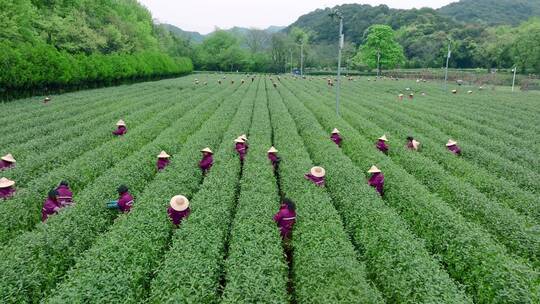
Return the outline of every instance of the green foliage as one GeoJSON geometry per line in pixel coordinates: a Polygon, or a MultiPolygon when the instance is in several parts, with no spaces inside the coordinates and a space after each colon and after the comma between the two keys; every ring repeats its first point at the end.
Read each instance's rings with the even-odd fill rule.
{"type": "Polygon", "coordinates": [[[392,28],[386,25],[374,25],[369,27],[366,33],[365,43],[360,48],[359,52],[355,58],[355,60],[365,64],[372,69],[376,68],[380,65],[381,68],[393,68],[403,63],[405,58],[403,52],[403,48],[396,42],[392,28]]]}
{"type": "Polygon", "coordinates": [[[516,25],[529,18],[540,14],[540,2],[533,0],[459,0],[461,1],[452,3],[439,9],[441,14],[455,19],[460,21],[480,23],[493,25],[506,24],[516,25]]]}

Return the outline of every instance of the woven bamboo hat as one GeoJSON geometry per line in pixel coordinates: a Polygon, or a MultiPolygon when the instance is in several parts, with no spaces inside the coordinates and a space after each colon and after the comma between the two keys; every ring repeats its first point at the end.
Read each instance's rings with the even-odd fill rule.
{"type": "Polygon", "coordinates": [[[453,92],[451,93],[456,94],[457,92],[457,90],[455,89],[451,91],[453,92]]]}
{"type": "Polygon", "coordinates": [[[161,151],[161,152],[158,156],[158,158],[170,158],[170,154],[169,156],[165,151],[161,151]]]}
{"type": "Polygon", "coordinates": [[[243,139],[245,141],[249,140],[248,139],[246,134],[242,134],[239,138],[243,139]]]}
{"type": "Polygon", "coordinates": [[[235,139],[234,142],[237,143],[244,143],[245,141],[243,138],[239,137],[235,139]]]}
{"type": "Polygon", "coordinates": [[[189,206],[189,201],[185,196],[181,195],[178,195],[171,198],[170,203],[171,208],[175,210],[176,211],[185,211],[189,206]]]}
{"type": "Polygon", "coordinates": [[[340,134],[340,131],[336,128],[334,128],[332,132],[332,134],[340,134]]]}
{"type": "Polygon", "coordinates": [[[405,95],[403,94],[399,94],[398,97],[403,97],[405,95]]]}
{"type": "Polygon", "coordinates": [[[123,120],[119,120],[116,125],[119,126],[126,126],[125,122],[123,120]]]}
{"type": "Polygon", "coordinates": [[[366,172],[371,173],[380,173],[381,171],[380,169],[375,166],[373,166],[366,172]]]}
{"type": "Polygon", "coordinates": [[[277,153],[278,151],[273,145],[268,151],[268,153],[277,153]]]}
{"type": "Polygon", "coordinates": [[[378,139],[386,142],[387,141],[389,140],[387,139],[386,135],[381,136],[383,137],[378,138],[378,139]]]}
{"type": "Polygon", "coordinates": [[[453,146],[457,144],[457,142],[451,139],[449,139],[448,143],[445,145],[448,147],[453,146]]]}
{"type": "Polygon", "coordinates": [[[16,163],[16,161],[12,155],[12,154],[9,153],[7,154],[1,158],[2,160],[12,163],[16,163]]]}
{"type": "Polygon", "coordinates": [[[15,181],[10,180],[7,178],[4,177],[0,178],[0,188],[5,188],[10,187],[14,185],[15,185],[15,181]]]}
{"type": "Polygon", "coordinates": [[[201,150],[201,152],[205,152],[213,154],[213,151],[208,147],[205,148],[201,150]]]}
{"type": "Polygon", "coordinates": [[[420,145],[420,142],[417,141],[413,139],[412,142],[413,147],[416,149],[418,149],[420,145]]]}
{"type": "Polygon", "coordinates": [[[469,89],[468,94],[472,94],[473,92],[474,91],[470,90],[469,89]]]}
{"type": "Polygon", "coordinates": [[[310,172],[313,176],[318,177],[320,178],[325,176],[325,169],[321,167],[317,166],[311,168],[310,172]]]}

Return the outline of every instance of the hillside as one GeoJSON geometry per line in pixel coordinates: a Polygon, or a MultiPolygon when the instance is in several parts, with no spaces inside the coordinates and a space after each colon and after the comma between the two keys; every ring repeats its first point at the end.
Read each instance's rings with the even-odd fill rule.
{"type": "Polygon", "coordinates": [[[534,16],[540,16],[540,1],[536,0],[462,0],[458,2],[453,3],[439,9],[438,11],[443,15],[454,18],[455,20],[469,23],[473,22],[478,23],[483,23],[491,25],[496,25],[507,24],[516,25],[534,16]]]}
{"type": "MultiPolygon", "coordinates": [[[[198,32],[190,31],[186,31],[176,26],[169,24],[163,24],[163,26],[173,33],[185,39],[189,40],[194,43],[201,43],[207,36],[211,34],[204,35],[198,32]]],[[[226,32],[230,33],[241,40],[245,37],[250,30],[249,28],[242,27],[238,27],[234,27],[229,29],[225,29],[226,32]]],[[[269,34],[277,33],[281,31],[287,27],[283,26],[271,26],[263,30],[263,31],[269,34]]]]}
{"type": "Polygon", "coordinates": [[[200,32],[189,31],[185,31],[178,27],[170,24],[163,24],[163,26],[171,32],[183,38],[195,43],[199,43],[203,41],[205,37],[206,36],[199,33],[200,32]]]}

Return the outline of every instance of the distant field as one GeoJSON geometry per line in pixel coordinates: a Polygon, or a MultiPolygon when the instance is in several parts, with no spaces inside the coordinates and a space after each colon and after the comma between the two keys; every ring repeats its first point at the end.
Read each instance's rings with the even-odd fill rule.
{"type": "Polygon", "coordinates": [[[328,86],[325,77],[310,77],[304,80],[288,77],[231,75],[199,74],[182,78],[56,95],[46,106],[37,97],[0,104],[0,154],[13,153],[18,166],[0,174],[16,181],[16,197],[0,203],[0,303],[10,303],[220,303],[540,303],[540,92],[512,93],[508,87],[480,88],[450,84],[447,90],[458,89],[458,94],[443,92],[441,83],[356,78],[342,83],[340,117],[336,116],[334,88],[328,86]],[[71,182],[76,205],[62,210],[44,224],[40,222],[42,203],[49,189],[63,179],[71,182]],[[292,254],[287,256],[272,216],[278,211],[282,194],[296,201],[298,215],[292,239],[292,254]],[[192,215],[176,230],[165,213],[171,196],[185,194],[191,201],[192,215]],[[104,208],[120,184],[127,184],[136,200],[130,214],[119,215],[104,208]],[[381,198],[366,182],[368,168],[376,164],[385,174],[385,194],[381,198]],[[302,177],[314,164],[326,168],[326,188],[318,188],[302,177]],[[215,163],[207,177],[199,171],[200,149],[209,146],[215,153],[215,163]],[[250,148],[243,166],[234,150],[234,138],[247,133],[250,148]],[[157,174],[154,161],[161,149],[172,155],[170,167],[157,174]],[[276,147],[282,160],[275,173],[265,154],[271,145],[276,147]],[[391,150],[387,156],[375,150],[374,141],[385,133],[391,150]],[[121,139],[110,135],[119,119],[127,121],[128,134],[121,139]],[[421,152],[410,152],[403,146],[409,134],[422,143],[421,152]],[[338,128],[345,140],[341,149],[328,139],[332,128],[338,128]],[[458,158],[445,149],[449,138],[456,140],[464,153],[458,158]]]}

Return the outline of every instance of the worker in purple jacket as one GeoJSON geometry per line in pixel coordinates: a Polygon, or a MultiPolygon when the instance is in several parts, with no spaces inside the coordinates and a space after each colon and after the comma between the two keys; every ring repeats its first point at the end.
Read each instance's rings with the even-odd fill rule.
{"type": "Polygon", "coordinates": [[[376,147],[377,149],[385,154],[388,154],[389,146],[388,148],[387,141],[388,141],[386,135],[381,136],[383,137],[378,138],[378,140],[376,144],[376,147]]]}
{"type": "Polygon", "coordinates": [[[119,194],[119,198],[117,201],[113,201],[107,204],[108,209],[117,209],[124,213],[128,213],[131,210],[134,200],[133,196],[129,193],[128,187],[124,185],[122,185],[118,187],[117,191],[119,194]]]}
{"type": "Polygon", "coordinates": [[[126,134],[127,132],[126,124],[123,120],[119,120],[116,125],[117,126],[117,130],[113,131],[113,135],[118,136],[122,136],[126,134]]]}
{"type": "Polygon", "coordinates": [[[280,209],[277,214],[274,215],[273,219],[277,224],[280,230],[281,235],[284,240],[287,240],[291,238],[293,227],[295,223],[296,217],[295,205],[294,202],[286,198],[282,202],[280,209]]]}
{"type": "Polygon", "coordinates": [[[321,167],[316,166],[312,168],[311,169],[309,173],[304,175],[306,179],[310,180],[311,181],[316,185],[320,187],[324,187],[325,183],[325,169],[321,167]]]}
{"type": "Polygon", "coordinates": [[[343,140],[341,136],[340,137],[340,132],[336,127],[332,132],[331,137],[330,137],[333,142],[340,147],[341,147],[342,140],[343,140]]]}
{"type": "Polygon", "coordinates": [[[382,196],[383,194],[384,180],[384,176],[382,173],[376,166],[372,166],[368,171],[368,173],[372,174],[368,181],[368,184],[376,189],[378,193],[382,196]]]}
{"type": "Polygon", "coordinates": [[[457,146],[457,142],[451,139],[450,139],[446,145],[448,150],[454,154],[460,156],[461,154],[461,149],[457,146]]]}
{"type": "Polygon", "coordinates": [[[0,159],[0,171],[9,169],[14,167],[16,163],[16,161],[12,155],[8,153],[0,159]]]}
{"type": "Polygon", "coordinates": [[[0,178],[0,199],[8,199],[12,197],[14,195],[15,191],[14,184],[15,186],[15,181],[10,180],[7,178],[4,177],[0,178]]]}
{"type": "Polygon", "coordinates": [[[67,181],[62,181],[56,189],[57,193],[58,191],[58,195],[57,197],[61,207],[69,206],[73,204],[73,194],[71,190],[67,181]]]}
{"type": "Polygon", "coordinates": [[[45,222],[48,218],[50,216],[54,214],[58,213],[61,208],[61,206],[59,202],[58,201],[58,191],[57,191],[53,189],[48,193],[48,197],[45,201],[42,210],[42,222],[45,222]]]}
{"type": "Polygon", "coordinates": [[[278,150],[273,146],[267,151],[268,158],[271,162],[274,169],[276,168],[280,161],[280,159],[277,154],[278,152],[278,150]]]}
{"type": "Polygon", "coordinates": [[[203,172],[203,174],[206,174],[212,166],[213,164],[213,153],[211,149],[207,147],[201,150],[203,157],[199,164],[199,166],[203,172]]]}
{"type": "Polygon", "coordinates": [[[408,136],[407,139],[407,141],[406,148],[413,151],[418,151],[420,147],[420,142],[416,141],[412,136],[408,136]]]}
{"type": "Polygon", "coordinates": [[[240,137],[239,137],[234,140],[235,144],[235,148],[240,157],[240,160],[244,162],[245,156],[247,153],[247,148],[244,139],[240,137]]]}
{"type": "Polygon", "coordinates": [[[161,151],[161,153],[156,157],[158,157],[157,164],[157,170],[160,171],[164,170],[166,166],[168,166],[170,162],[169,157],[170,159],[170,155],[168,155],[165,151],[161,151]]]}
{"type": "Polygon", "coordinates": [[[177,195],[171,199],[169,208],[168,208],[167,212],[173,224],[176,226],[180,225],[183,219],[189,216],[190,212],[189,204],[189,200],[185,196],[181,195],[177,195]]]}

